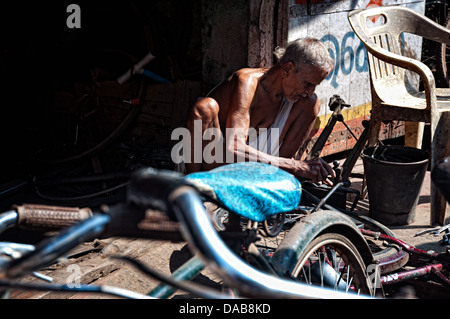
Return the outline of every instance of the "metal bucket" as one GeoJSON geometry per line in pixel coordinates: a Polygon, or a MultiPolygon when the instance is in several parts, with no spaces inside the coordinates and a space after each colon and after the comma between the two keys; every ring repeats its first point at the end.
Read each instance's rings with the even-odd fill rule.
{"type": "Polygon", "coordinates": [[[421,188],[427,169],[429,156],[427,152],[414,148],[402,146],[379,146],[367,148],[363,151],[362,156],[369,198],[370,210],[369,216],[387,225],[404,225],[414,222],[416,210],[421,188]]]}

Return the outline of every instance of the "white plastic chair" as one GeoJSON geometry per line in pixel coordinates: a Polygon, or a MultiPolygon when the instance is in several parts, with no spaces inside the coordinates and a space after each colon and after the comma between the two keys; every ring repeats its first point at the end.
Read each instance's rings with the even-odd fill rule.
{"type": "MultiPolygon", "coordinates": [[[[412,127],[416,129],[413,141],[408,146],[421,147],[423,131],[423,123],[430,123],[431,131],[431,169],[440,160],[450,155],[450,89],[436,88],[434,78],[430,69],[420,61],[403,55],[401,35],[407,33],[450,45],[450,31],[438,24],[413,10],[398,6],[385,6],[351,11],[348,15],[349,22],[355,33],[364,44],[368,54],[372,99],[372,110],[368,146],[374,146],[377,142],[382,121],[400,120],[405,121],[406,132],[405,137],[408,142],[411,133],[407,130],[412,127]],[[406,69],[419,74],[424,87],[423,93],[419,91],[407,80],[406,69]],[[381,21],[376,26],[367,19],[378,17],[381,21]]],[[[444,224],[445,220],[446,202],[441,193],[431,183],[431,224],[444,224]]]]}

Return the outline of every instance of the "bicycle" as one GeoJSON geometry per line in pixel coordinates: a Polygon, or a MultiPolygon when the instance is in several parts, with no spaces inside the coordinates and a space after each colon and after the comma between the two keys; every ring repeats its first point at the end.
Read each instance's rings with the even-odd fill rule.
{"type": "MultiPolygon", "coordinates": [[[[333,95],[329,101],[328,106],[332,113],[330,119],[305,159],[308,160],[319,157],[327,140],[332,132],[337,122],[341,122],[346,128],[356,141],[355,145],[350,151],[342,166],[339,161],[333,161],[333,168],[336,174],[334,181],[336,184],[343,183],[336,188],[325,185],[317,185],[302,181],[302,187],[304,191],[324,196],[323,203],[329,200],[335,193],[340,192],[347,194],[353,194],[356,196],[349,211],[353,211],[356,206],[361,193],[354,189],[350,188],[349,178],[356,162],[362,151],[367,141],[369,121],[365,120],[362,123],[364,129],[358,139],[345,122],[342,113],[343,108],[352,107],[344,101],[339,95],[333,95]]],[[[262,227],[266,236],[275,237],[280,233],[283,225],[294,223],[298,220],[300,215],[294,212],[278,214],[262,223],[262,227]]],[[[218,219],[225,219],[226,214],[221,208],[217,213],[219,214],[218,219]]],[[[322,205],[318,201],[315,210],[319,209],[322,205]]],[[[223,225],[219,223],[219,229],[223,229],[223,225]]]]}
{"type": "MultiPolygon", "coordinates": [[[[320,288],[295,282],[288,278],[267,273],[249,265],[231,251],[228,245],[224,243],[220,236],[214,228],[209,222],[209,218],[199,197],[198,192],[192,185],[170,171],[159,172],[152,169],[146,169],[135,174],[131,180],[128,202],[104,208],[102,212],[96,212],[84,221],[63,230],[57,235],[37,245],[34,250],[17,259],[13,259],[2,263],[2,278],[13,278],[37,269],[51,262],[81,242],[100,236],[123,236],[161,238],[161,237],[181,240],[180,231],[185,239],[195,247],[203,261],[207,261],[224,279],[226,284],[239,290],[243,296],[277,298],[285,297],[340,298],[356,298],[357,294],[346,294],[326,288],[320,288]],[[179,224],[170,220],[166,215],[155,212],[146,217],[146,210],[149,206],[160,211],[167,212],[168,216],[178,220],[179,224]],[[163,231],[157,229],[158,223],[165,226],[163,231]]],[[[342,225],[352,228],[357,234],[357,228],[339,215],[342,225]]],[[[67,287],[56,287],[46,283],[40,289],[67,289],[67,287]]],[[[77,289],[92,291],[92,288],[82,287],[77,289]]],[[[14,286],[2,280],[1,285],[14,286]]],[[[212,295],[216,298],[225,295],[216,293],[212,295]]],[[[239,233],[232,233],[227,234],[231,237],[239,233]]],[[[191,286],[182,288],[192,290],[191,286]]],[[[166,280],[172,284],[173,280],[166,280]]],[[[109,290],[108,293],[117,293],[109,290]]],[[[140,264],[141,269],[146,269],[140,264]]],[[[354,283],[359,284],[357,279],[354,283]]]]}
{"type": "MultiPolygon", "coordinates": [[[[278,256],[283,256],[280,249],[277,252],[277,246],[273,247],[264,247],[258,246],[264,250],[264,255],[262,255],[260,250],[256,249],[255,242],[257,229],[253,228],[246,228],[242,234],[242,230],[227,231],[223,236],[227,236],[232,239],[238,239],[244,241],[245,253],[247,261],[259,267],[265,271],[270,273],[275,274],[273,267],[270,263],[270,258],[266,258],[274,255],[276,259],[278,256]]],[[[194,258],[181,267],[174,275],[175,279],[180,274],[191,274],[187,277],[184,275],[183,279],[187,280],[190,279],[197,274],[203,269],[203,263],[194,258]]],[[[352,229],[353,239],[359,242],[359,246],[363,246],[363,239],[356,236],[358,232],[353,223],[347,220],[342,221],[344,217],[336,211],[335,213],[331,212],[321,215],[334,221],[339,221],[343,226],[352,229]]],[[[168,297],[174,291],[171,289],[167,289],[167,287],[163,285],[158,287],[149,294],[160,297],[168,297]]],[[[303,215],[304,221],[311,219],[315,222],[325,219],[323,218],[325,217],[317,218],[321,216],[317,212],[313,214],[314,217],[308,216],[309,212],[304,212],[303,215]]],[[[364,276],[363,267],[359,267],[359,273],[360,281],[364,276]]],[[[319,227],[315,227],[314,231],[320,233],[324,226],[319,227]]],[[[315,237],[314,232],[310,231],[311,239],[315,237]]],[[[366,249],[366,258],[371,253],[366,249]]],[[[304,228],[300,231],[296,231],[296,233],[304,233],[304,228]]],[[[347,252],[347,254],[353,254],[353,252],[347,252]]],[[[252,165],[258,165],[260,164],[252,163],[252,165]]],[[[288,274],[282,274],[282,276],[286,276],[288,274]]],[[[284,272],[282,270],[277,272],[284,272]]],[[[239,251],[240,247],[236,250],[239,251]]],[[[368,262],[369,258],[365,261],[368,262]]],[[[293,228],[295,230],[295,224],[293,228]]]]}
{"type": "MultiPolygon", "coordinates": [[[[33,249],[21,247],[28,253],[16,260],[2,261],[2,268],[16,269],[6,274],[3,269],[3,277],[14,277],[22,273],[36,270],[68,251],[79,243],[98,236],[137,236],[183,240],[179,233],[181,229],[189,243],[193,244],[203,257],[194,257],[179,269],[171,279],[152,272],[142,264],[128,260],[145,272],[163,281],[163,285],[153,290],[146,296],[135,295],[124,291],[117,291],[108,287],[104,291],[98,288],[82,287],[78,291],[100,292],[128,297],[140,297],[168,298],[176,287],[207,298],[231,297],[207,289],[182,285],[201,271],[207,260],[214,259],[216,268],[229,286],[237,288],[247,296],[263,296],[273,298],[272,291],[261,287],[261,283],[254,283],[255,278],[264,282],[275,280],[283,283],[301,281],[325,286],[325,293],[314,290],[314,297],[339,296],[334,294],[333,289],[354,289],[368,277],[355,274],[349,276],[343,271],[343,261],[349,263],[352,258],[370,260],[379,268],[379,277],[370,277],[376,285],[384,286],[414,276],[434,273],[443,278],[439,273],[445,273],[448,266],[448,256],[421,251],[395,238],[390,230],[367,217],[345,212],[358,222],[343,217],[342,213],[326,204],[322,205],[330,210],[307,212],[290,230],[280,245],[274,248],[252,249],[257,229],[249,229],[219,233],[214,228],[199,196],[205,196],[205,192],[201,192],[189,182],[171,172],[159,172],[153,169],[137,173],[130,185],[128,203],[104,208],[100,214],[84,209],[80,219],[78,209],[72,208],[69,213],[62,214],[59,208],[55,208],[57,214],[71,217],[61,221],[61,215],[49,219],[48,206],[43,219],[37,211],[39,207],[18,208],[2,215],[0,219],[1,230],[15,226],[18,220],[35,228],[50,224],[55,229],[84,218],[85,222],[65,230],[57,236],[33,249]],[[441,263],[402,273],[393,273],[405,265],[414,255],[441,263]],[[234,267],[244,267],[242,259],[229,249],[230,243],[225,244],[220,237],[235,240],[247,240],[248,247],[238,249],[246,259],[244,275],[234,267]],[[394,244],[377,252],[372,245],[368,251],[360,248],[369,240],[356,237],[358,232],[376,240],[387,241],[394,244]],[[165,215],[155,211],[145,212],[144,208],[149,206],[167,212],[169,216],[176,217],[180,222],[174,222],[165,215]],[[182,200],[170,200],[172,194],[180,192],[187,197],[182,200]],[[225,260],[216,261],[222,251],[228,251],[225,260]],[[245,289],[235,282],[236,278],[247,283],[245,289]],[[205,243],[205,236],[214,236],[214,241],[205,243]],[[341,276],[355,282],[340,283],[341,276]],[[374,255],[362,257],[359,251],[374,255]],[[376,232],[367,229],[367,225],[376,228],[376,232]],[[57,252],[57,256],[50,254],[47,249],[57,252]],[[257,275],[252,279],[246,278],[248,274],[257,275]],[[34,212],[26,214],[26,208],[34,212]],[[110,220],[115,220],[116,224],[110,224],[110,220]],[[192,273],[186,274],[188,268],[192,273]],[[314,279],[310,273],[316,274],[314,279]],[[183,284],[178,284],[182,278],[183,284]],[[264,294],[259,289],[265,289],[264,294]]],[[[74,291],[65,287],[46,284],[36,287],[24,284],[10,286],[32,289],[54,289],[74,291]]],[[[306,193],[314,203],[320,199],[306,193]]],[[[309,297],[310,291],[303,291],[309,297]]],[[[298,294],[298,290],[289,285],[298,294]]]]}
{"type": "MultiPolygon", "coordinates": [[[[329,219],[347,231],[342,235],[343,230],[339,229],[329,237],[340,238],[328,248],[328,255],[332,255],[334,262],[335,273],[339,273],[343,269],[342,262],[337,262],[337,247],[345,246],[343,264],[356,264],[356,275],[346,274],[347,279],[357,277],[356,291],[358,288],[367,294],[372,293],[371,285],[368,281],[365,267],[374,262],[371,252],[366,243],[355,227],[355,220],[346,220],[341,211],[325,203],[339,189],[349,186],[348,177],[365,142],[364,132],[344,164],[344,170],[334,167],[338,174],[335,187],[326,190],[327,194],[321,201],[316,197],[303,188],[307,203],[292,210],[279,214],[273,214],[255,222],[248,222],[256,216],[249,216],[239,217],[239,212],[233,209],[232,200],[225,204],[216,198],[216,189],[206,191],[193,185],[205,200],[215,202],[222,210],[231,211],[229,224],[232,226],[226,230],[223,224],[218,230],[225,230],[222,236],[228,236],[232,242],[229,246],[234,247],[235,252],[242,255],[250,263],[269,273],[290,278],[299,277],[288,267],[292,264],[297,264],[297,260],[289,256],[289,262],[277,270],[272,263],[272,256],[280,260],[284,259],[283,249],[278,249],[279,242],[268,244],[258,242],[257,235],[261,233],[257,226],[262,221],[266,237],[277,237],[285,226],[290,226],[297,237],[302,232],[310,235],[305,244],[319,236],[322,232],[332,230],[329,224],[321,225],[321,221],[329,219]],[[320,225],[309,230],[296,225],[299,220],[306,222],[311,219],[311,223],[320,225]],[[316,214],[322,207],[332,211],[325,214],[316,214]],[[348,239],[350,235],[350,242],[356,241],[356,245],[349,246],[348,239]],[[241,227],[241,219],[245,219],[245,226],[241,227]]],[[[205,264],[194,257],[173,274],[176,279],[181,278],[189,280],[196,276],[203,268],[205,264]]],[[[393,236],[389,229],[366,217],[357,216],[359,227],[368,227],[388,235],[393,236]]],[[[380,260],[403,253],[391,247],[384,247],[380,249],[378,244],[379,251],[375,251],[374,257],[380,260]]],[[[148,294],[164,298],[168,297],[175,291],[162,284],[148,294]]],[[[330,101],[330,106],[336,115],[332,117],[337,119],[345,102],[336,95],[330,101]]],[[[292,249],[298,253],[305,252],[310,253],[313,248],[299,245],[297,242],[292,249]]],[[[327,138],[335,123],[330,121],[328,130],[321,135],[321,139],[327,138]]],[[[258,200],[269,194],[272,189],[265,188],[258,200]]],[[[317,266],[322,264],[320,255],[308,259],[318,261],[317,266]]],[[[404,264],[406,255],[401,255],[398,259],[404,264]]],[[[323,286],[324,277],[323,273],[318,281],[323,286]]],[[[251,211],[258,212],[260,207],[252,207],[251,211]]],[[[242,183],[242,179],[236,178],[237,184],[242,183]]],[[[302,269],[304,262],[295,268],[302,269]]],[[[249,163],[245,165],[260,165],[256,163],[249,163]]],[[[297,180],[293,185],[299,187],[297,180]]],[[[305,280],[309,283],[314,282],[310,279],[305,280]]],[[[348,289],[348,285],[341,285],[340,289],[344,286],[348,289]]],[[[236,184],[232,187],[243,187],[236,184]]],[[[235,169],[240,176],[241,171],[235,169]]],[[[284,176],[288,180],[293,177],[284,176]]],[[[337,281],[341,281],[342,273],[337,281]]],[[[215,180],[218,176],[211,175],[215,180]]],[[[211,173],[205,173],[207,178],[211,173]]],[[[219,178],[219,184],[223,181],[219,178]]],[[[251,195],[250,192],[243,195],[251,195]]],[[[296,239],[288,239],[292,242],[296,239]]],[[[279,201],[284,199],[280,196],[279,201]]]]}
{"type": "MultiPolygon", "coordinates": [[[[419,268],[415,270],[395,273],[406,266],[415,266],[416,256],[427,257],[432,261],[437,260],[446,261],[448,257],[417,249],[398,239],[390,229],[368,217],[355,214],[350,211],[339,210],[327,204],[325,200],[345,183],[339,182],[324,199],[319,199],[304,189],[303,194],[311,204],[316,205],[315,208],[303,208],[303,216],[301,211],[285,213],[294,215],[298,218],[313,224],[318,223],[316,231],[312,225],[304,226],[295,225],[287,235],[281,245],[276,248],[273,258],[280,260],[274,263],[278,266],[277,272],[310,283],[317,283],[318,279],[306,274],[303,267],[312,268],[308,265],[315,263],[316,269],[323,263],[325,271],[330,271],[327,278],[323,277],[319,279],[321,285],[333,286],[329,278],[333,279],[333,271],[337,274],[338,262],[329,262],[330,257],[326,256],[328,267],[324,261],[324,244],[334,240],[342,246],[349,245],[347,241],[349,234],[332,233],[330,224],[322,225],[323,219],[316,219],[314,213],[322,207],[329,210],[346,214],[350,216],[370,245],[370,250],[374,257],[373,264],[373,270],[378,272],[371,275],[371,278],[375,280],[377,276],[381,276],[376,281],[376,287],[381,288],[385,285],[395,282],[391,278],[410,278],[414,276],[422,276],[431,271],[436,272],[440,276],[440,271],[446,271],[446,266],[439,266],[434,271],[432,267],[419,268]],[[279,252],[285,250],[297,252],[287,257],[279,252]],[[325,232],[326,236],[321,237],[325,232]]],[[[346,251],[347,255],[351,250],[358,250],[353,247],[346,251]]],[[[330,213],[325,211],[325,215],[330,213]]]]}
{"type": "MultiPolygon", "coordinates": [[[[286,209],[293,209],[299,220],[289,231],[281,244],[274,247],[264,247],[256,245],[258,230],[249,224],[241,230],[241,217],[264,220],[272,215],[261,216],[260,206],[247,205],[247,212],[257,216],[243,215],[235,205],[235,192],[224,202],[216,198],[218,192],[199,188],[191,181],[172,172],[147,169],[136,173],[131,182],[127,203],[105,208],[94,219],[88,209],[83,215],[88,226],[82,224],[51,239],[37,250],[26,247],[8,247],[12,251],[19,251],[20,261],[1,261],[8,268],[17,269],[5,277],[14,277],[19,274],[37,269],[44,264],[54,261],[57,256],[42,256],[42,251],[48,249],[47,244],[60,255],[67,251],[76,244],[98,235],[138,236],[182,240],[179,226],[194,222],[195,234],[186,234],[188,241],[198,246],[205,240],[197,228],[210,221],[208,215],[203,216],[201,222],[190,221],[188,217],[206,213],[199,195],[231,210],[230,228],[220,234],[236,252],[246,259],[252,271],[263,272],[263,283],[268,274],[284,279],[304,281],[333,289],[353,289],[373,293],[365,267],[372,264],[377,265],[381,275],[388,274],[401,268],[409,261],[410,252],[407,244],[398,240],[388,228],[367,217],[336,209],[313,195],[303,189],[302,198],[316,207],[298,206],[295,200],[286,209]],[[190,201],[177,204],[179,225],[165,215],[154,211],[145,216],[144,207],[153,207],[175,219],[177,213],[171,206],[175,203],[168,200],[168,192],[174,192],[179,188],[188,189],[201,205],[183,213],[183,208],[190,208],[190,201]],[[343,272],[346,263],[355,268],[352,274],[343,272]],[[379,239],[396,244],[386,246],[375,243],[379,239]],[[119,218],[119,222],[113,226],[109,225],[109,218],[119,218]],[[305,266],[310,273],[315,273],[316,278],[312,278],[305,270],[305,266]],[[74,239],[73,233],[78,233],[83,236],[74,239]],[[135,213],[125,217],[125,211],[135,213]],[[20,249],[28,253],[21,257],[20,249]],[[139,176],[144,174],[151,175],[144,178],[139,176]],[[57,243],[69,240],[69,244],[57,243]],[[30,258],[32,266],[26,266],[30,258]],[[352,219],[343,215],[348,214],[352,219]]],[[[53,228],[63,227],[77,220],[76,209],[61,214],[59,207],[54,218],[47,207],[43,218],[38,212],[30,213],[26,219],[17,207],[0,218],[0,231],[13,226],[19,221],[35,228],[50,224],[53,228]]],[[[204,180],[205,175],[220,185],[224,185],[224,178],[232,181],[232,186],[240,188],[242,198],[249,196],[255,192],[245,186],[255,185],[255,174],[261,173],[261,167],[279,170],[260,163],[238,163],[227,166],[223,170],[242,175],[242,166],[246,166],[252,179],[245,185],[238,179],[228,176],[221,176],[215,171],[201,173],[200,180],[204,180]]],[[[171,280],[163,277],[165,284],[150,292],[149,296],[161,298],[170,296],[173,291],[166,283],[180,287],[177,283],[180,279],[189,280],[201,271],[206,263],[195,256],[179,269],[171,280]]],[[[263,174],[262,183],[266,187],[257,189],[265,205],[269,196],[265,196],[276,190],[281,191],[282,198],[286,196],[285,190],[275,187],[281,179],[293,187],[294,192],[300,186],[297,180],[287,173],[263,174]]],[[[423,256],[435,258],[417,250],[411,250],[423,256]]],[[[379,282],[385,283],[390,277],[380,277],[379,282]]],[[[333,188],[334,192],[345,183],[340,182],[333,188]]],[[[209,225],[209,234],[216,229],[209,225]]],[[[9,253],[9,258],[13,258],[14,253],[9,253]]],[[[213,245],[206,248],[222,247],[213,245]]],[[[208,250],[209,255],[216,256],[208,250]]],[[[46,285],[44,289],[52,289],[46,285]]]]}

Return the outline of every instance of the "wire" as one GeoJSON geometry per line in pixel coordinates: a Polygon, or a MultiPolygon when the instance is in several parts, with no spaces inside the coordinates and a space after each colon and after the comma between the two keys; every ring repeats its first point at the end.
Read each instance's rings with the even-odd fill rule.
{"type": "Polygon", "coordinates": [[[52,291],[73,292],[77,292],[98,293],[112,295],[130,299],[155,299],[155,298],[125,289],[109,286],[81,285],[76,285],[70,286],[66,284],[49,284],[41,283],[37,284],[27,283],[13,282],[6,280],[0,280],[0,286],[5,287],[19,289],[23,289],[43,291],[52,291]]]}
{"type": "Polygon", "coordinates": [[[35,185],[35,191],[38,196],[44,199],[54,201],[73,201],[78,200],[87,199],[105,194],[119,189],[127,186],[130,182],[128,181],[112,187],[101,191],[88,194],[79,196],[71,197],[57,197],[45,195],[40,192],[36,184],[35,185]]]}

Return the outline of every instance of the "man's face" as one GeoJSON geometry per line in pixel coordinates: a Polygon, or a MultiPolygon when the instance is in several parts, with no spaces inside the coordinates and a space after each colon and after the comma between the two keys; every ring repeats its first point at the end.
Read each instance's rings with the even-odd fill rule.
{"type": "Polygon", "coordinates": [[[307,68],[298,72],[295,72],[295,68],[293,64],[289,62],[283,68],[283,78],[282,82],[283,88],[283,93],[287,100],[293,103],[297,102],[300,98],[309,98],[314,94],[316,86],[318,85],[328,76],[329,72],[318,68],[314,67],[307,68]]]}

